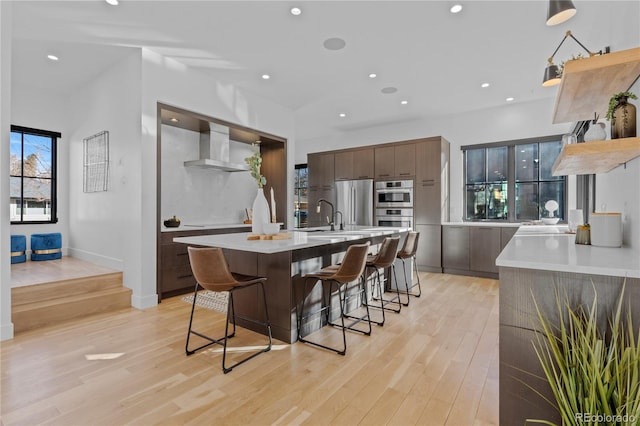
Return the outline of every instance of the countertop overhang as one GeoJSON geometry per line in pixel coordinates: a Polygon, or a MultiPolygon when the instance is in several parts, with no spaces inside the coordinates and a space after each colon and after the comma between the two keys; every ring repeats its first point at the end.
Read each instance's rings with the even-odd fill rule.
{"type": "Polygon", "coordinates": [[[359,226],[349,226],[343,231],[333,231],[323,228],[315,228],[304,231],[296,230],[283,231],[291,234],[291,238],[279,240],[247,240],[249,233],[243,233],[207,235],[188,237],[177,237],[172,240],[175,242],[203,246],[215,247],[257,253],[270,254],[303,249],[366,239],[379,236],[392,235],[412,230],[406,227],[381,227],[359,226]]]}
{"type": "Polygon", "coordinates": [[[543,226],[521,226],[496,260],[496,266],[541,270],[636,278],[640,278],[640,250],[628,247],[614,248],[575,244],[575,234],[567,234],[567,225],[543,226]]]}

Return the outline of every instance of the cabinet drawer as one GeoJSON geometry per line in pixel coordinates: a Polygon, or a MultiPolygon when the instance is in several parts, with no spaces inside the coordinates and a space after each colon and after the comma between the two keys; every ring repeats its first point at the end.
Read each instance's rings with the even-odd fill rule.
{"type": "Polygon", "coordinates": [[[442,247],[443,267],[447,268],[463,270],[469,270],[470,265],[469,258],[469,226],[444,226],[442,231],[443,235],[442,247]]]}

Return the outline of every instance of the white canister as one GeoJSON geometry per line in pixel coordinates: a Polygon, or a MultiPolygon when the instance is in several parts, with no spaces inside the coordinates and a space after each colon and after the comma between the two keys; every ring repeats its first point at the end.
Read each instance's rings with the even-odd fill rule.
{"type": "Polygon", "coordinates": [[[593,246],[612,247],[621,247],[622,243],[622,228],[621,213],[596,213],[592,213],[590,218],[591,234],[591,243],[593,246]]]}

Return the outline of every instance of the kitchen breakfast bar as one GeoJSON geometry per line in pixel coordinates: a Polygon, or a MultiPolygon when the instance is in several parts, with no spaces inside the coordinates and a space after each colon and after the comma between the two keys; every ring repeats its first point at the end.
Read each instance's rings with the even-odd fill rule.
{"type": "MultiPolygon", "coordinates": [[[[373,249],[387,237],[400,235],[403,239],[410,228],[349,226],[344,231],[331,231],[327,228],[312,228],[305,231],[287,231],[276,235],[284,239],[260,240],[249,239],[249,233],[237,233],[174,238],[173,241],[193,246],[218,247],[223,249],[232,272],[249,275],[267,277],[266,287],[267,307],[274,337],[284,342],[291,343],[297,341],[298,331],[296,310],[307,297],[306,307],[322,304],[321,286],[317,285],[309,294],[303,295],[304,280],[301,278],[304,274],[317,271],[324,267],[338,263],[350,245],[363,243],[369,241],[373,249]]],[[[262,317],[261,304],[257,303],[258,294],[256,289],[246,289],[235,295],[237,313],[251,317],[262,317]]],[[[301,326],[310,331],[318,329],[322,326],[319,319],[312,319],[301,326]]],[[[239,325],[260,332],[252,323],[237,321],[239,325]]],[[[404,288],[404,274],[398,273],[400,289],[404,288]]]]}

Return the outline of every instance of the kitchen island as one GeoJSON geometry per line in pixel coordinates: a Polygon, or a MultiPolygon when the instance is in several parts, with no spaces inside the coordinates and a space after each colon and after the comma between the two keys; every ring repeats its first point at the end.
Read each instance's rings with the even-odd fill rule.
{"type": "Polygon", "coordinates": [[[559,413],[532,389],[540,392],[551,401],[556,402],[545,380],[535,378],[544,376],[533,347],[538,321],[534,300],[551,323],[557,324],[556,292],[567,296],[573,308],[580,305],[590,307],[597,293],[598,322],[601,330],[605,330],[624,286],[624,306],[630,308],[636,331],[640,322],[640,251],[631,247],[611,248],[575,244],[575,234],[568,234],[566,226],[521,226],[497,259],[500,279],[499,326],[499,349],[500,365],[499,378],[500,408],[500,424],[510,425],[525,424],[525,419],[544,419],[560,424],[559,413]]]}
{"type": "MultiPolygon", "coordinates": [[[[290,343],[297,341],[298,330],[296,313],[304,298],[307,298],[307,306],[321,304],[323,298],[318,284],[309,294],[303,295],[303,275],[339,262],[349,246],[370,241],[373,249],[388,236],[405,236],[410,228],[349,226],[343,231],[331,231],[327,228],[314,228],[303,231],[296,230],[284,232],[291,238],[272,240],[248,240],[250,233],[237,233],[173,238],[174,242],[197,246],[219,247],[223,249],[231,270],[236,273],[267,277],[266,289],[267,305],[274,338],[290,343]]],[[[237,312],[249,316],[262,316],[261,304],[257,303],[257,289],[248,289],[234,295],[237,312]]],[[[322,325],[318,318],[301,325],[310,331],[319,329],[322,325]]],[[[243,326],[258,331],[250,322],[238,323],[243,326]]]]}

